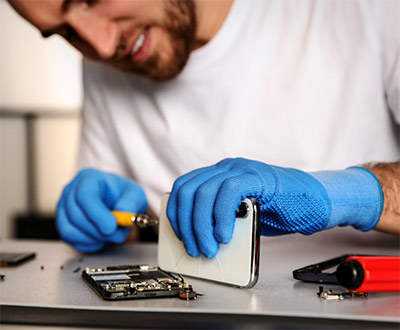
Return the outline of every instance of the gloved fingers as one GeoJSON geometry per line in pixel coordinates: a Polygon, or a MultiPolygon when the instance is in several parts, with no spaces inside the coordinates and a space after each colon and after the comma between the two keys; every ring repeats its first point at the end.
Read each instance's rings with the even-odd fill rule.
{"type": "Polygon", "coordinates": [[[262,223],[260,234],[264,236],[271,236],[271,237],[275,236],[279,236],[287,234],[289,234],[292,232],[288,232],[279,228],[262,223]]]}
{"type": "Polygon", "coordinates": [[[64,200],[66,216],[68,220],[73,226],[87,235],[97,240],[101,241],[105,241],[107,236],[103,235],[97,228],[86,216],[83,212],[80,207],[77,203],[75,199],[75,189],[76,183],[72,182],[70,185],[65,188],[64,200]]]}
{"type": "Polygon", "coordinates": [[[246,173],[228,178],[222,183],[218,192],[214,207],[215,226],[214,233],[215,238],[221,243],[227,244],[231,240],[234,229],[234,224],[236,216],[236,212],[242,200],[251,195],[255,196],[263,193],[263,185],[258,175],[251,173],[246,173]]]}
{"type": "Polygon", "coordinates": [[[99,243],[91,245],[75,244],[71,244],[75,249],[81,252],[86,253],[93,253],[98,251],[102,249],[105,245],[105,243],[99,243]]]}
{"type": "Polygon", "coordinates": [[[132,228],[130,227],[117,227],[114,233],[109,236],[103,235],[99,232],[92,222],[88,220],[77,204],[74,200],[74,195],[73,191],[68,193],[73,195],[69,197],[67,192],[65,201],[67,205],[65,209],[67,217],[73,226],[74,226],[79,230],[98,241],[99,242],[103,242],[120,243],[124,242],[129,233],[132,228]]]}
{"type": "Polygon", "coordinates": [[[198,174],[185,182],[179,189],[177,193],[177,217],[178,227],[181,239],[189,255],[196,257],[200,255],[200,252],[194,231],[193,220],[193,210],[195,195],[200,185],[202,184],[211,178],[223,172],[224,168],[213,166],[206,171],[198,174]]]}
{"type": "Polygon", "coordinates": [[[72,245],[78,244],[87,245],[95,245],[99,243],[99,241],[87,235],[72,225],[69,221],[65,212],[65,207],[61,204],[65,201],[60,200],[59,205],[57,212],[57,220],[56,225],[59,233],[62,240],[72,245]]]}
{"type": "Polygon", "coordinates": [[[223,182],[228,178],[236,176],[242,172],[242,169],[235,169],[217,174],[212,177],[200,185],[195,194],[194,204],[192,218],[193,216],[193,226],[199,248],[202,254],[208,258],[212,258],[217,254],[219,247],[219,243],[214,234],[215,221],[214,216],[214,205],[219,190],[223,182]]]}
{"type": "Polygon", "coordinates": [[[133,182],[127,182],[127,183],[119,197],[115,203],[113,209],[121,211],[137,213],[146,213],[148,206],[147,199],[144,190],[137,184],[133,182]]]}
{"type": "Polygon", "coordinates": [[[123,243],[126,239],[130,232],[132,228],[133,227],[118,227],[118,228],[115,233],[105,239],[105,241],[113,243],[123,243]]]}
{"type": "Polygon", "coordinates": [[[100,233],[106,236],[109,236],[114,233],[117,228],[117,224],[115,218],[110,211],[110,209],[106,206],[101,198],[102,198],[106,191],[105,182],[101,182],[95,177],[87,177],[86,180],[82,180],[77,183],[75,199],[80,208],[83,212],[88,220],[93,224],[100,233]]]}
{"type": "MultiPolygon", "coordinates": [[[[124,188],[122,194],[121,194],[113,207],[113,209],[121,211],[136,213],[146,213],[148,206],[147,199],[144,190],[140,186],[133,182],[128,181],[124,188]]],[[[106,239],[106,241],[114,243],[121,243],[125,241],[128,235],[132,228],[130,227],[126,227],[118,226],[116,231],[111,236],[106,239]]]]}
{"type": "Polygon", "coordinates": [[[167,216],[175,233],[176,237],[180,240],[182,240],[179,229],[178,222],[178,193],[182,185],[194,177],[198,175],[206,172],[217,166],[212,164],[212,166],[200,168],[192,171],[180,177],[174,182],[169,198],[167,206],[167,216]]]}

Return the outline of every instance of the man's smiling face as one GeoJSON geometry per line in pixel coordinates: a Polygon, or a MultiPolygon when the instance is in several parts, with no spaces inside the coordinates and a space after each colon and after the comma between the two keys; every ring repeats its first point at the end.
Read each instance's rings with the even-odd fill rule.
{"type": "Polygon", "coordinates": [[[11,5],[25,18],[38,28],[45,37],[55,34],[60,34],[84,55],[93,59],[98,60],[129,72],[140,74],[159,81],[171,79],[181,72],[186,63],[195,41],[196,27],[195,7],[192,0],[91,0],[87,1],[73,0],[10,0],[11,5]]]}

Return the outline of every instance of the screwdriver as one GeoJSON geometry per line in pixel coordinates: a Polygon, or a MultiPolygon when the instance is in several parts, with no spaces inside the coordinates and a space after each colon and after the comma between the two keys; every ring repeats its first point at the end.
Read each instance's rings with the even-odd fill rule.
{"type": "Polygon", "coordinates": [[[110,212],[115,216],[118,225],[124,227],[128,227],[132,226],[135,222],[139,227],[144,228],[144,227],[153,226],[158,224],[158,219],[154,219],[152,218],[147,214],[139,214],[128,212],[114,210],[110,212]]]}
{"type": "Polygon", "coordinates": [[[400,256],[351,256],[337,267],[336,274],[339,283],[350,290],[358,292],[400,292],[400,256]]]}
{"type": "MultiPolygon", "coordinates": [[[[136,213],[114,210],[110,212],[112,213],[116,219],[118,225],[124,227],[129,227],[136,223],[139,227],[143,228],[145,227],[157,225],[159,221],[151,217],[147,214],[141,213],[136,213]]],[[[246,218],[248,211],[248,207],[246,203],[242,202],[236,212],[236,218],[246,218]]]]}

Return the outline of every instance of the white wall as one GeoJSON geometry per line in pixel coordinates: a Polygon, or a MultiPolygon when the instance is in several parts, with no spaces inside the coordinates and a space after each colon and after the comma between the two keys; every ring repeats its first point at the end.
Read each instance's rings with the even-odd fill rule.
{"type": "Polygon", "coordinates": [[[16,212],[23,212],[27,207],[26,166],[26,135],[24,118],[10,117],[4,113],[18,114],[33,113],[40,115],[33,125],[34,159],[34,180],[35,184],[34,205],[35,210],[41,212],[52,212],[55,206],[62,188],[75,172],[75,158],[79,131],[82,94],[81,73],[81,56],[61,38],[56,36],[43,40],[38,31],[15,13],[6,1],[0,0],[0,42],[1,46],[0,59],[0,163],[0,215],[1,227],[0,238],[10,237],[10,217],[16,212]]]}
{"type": "Polygon", "coordinates": [[[20,118],[0,118],[0,220],[0,237],[9,237],[11,230],[11,224],[9,220],[17,213],[27,208],[27,191],[26,187],[27,183],[26,162],[26,123],[20,118]]]}
{"type": "Polygon", "coordinates": [[[53,211],[61,192],[62,188],[71,178],[75,172],[76,152],[78,141],[80,126],[80,122],[77,117],[44,117],[37,120],[34,125],[35,135],[35,179],[34,204],[36,209],[42,212],[49,212],[53,211]]]}
{"type": "Polygon", "coordinates": [[[82,95],[80,55],[60,37],[54,36],[48,39],[43,39],[37,29],[32,26],[15,13],[6,0],[0,0],[0,39],[1,43],[0,62],[0,80],[1,102],[3,107],[16,110],[57,111],[69,111],[76,112],[80,108],[82,95]]]}

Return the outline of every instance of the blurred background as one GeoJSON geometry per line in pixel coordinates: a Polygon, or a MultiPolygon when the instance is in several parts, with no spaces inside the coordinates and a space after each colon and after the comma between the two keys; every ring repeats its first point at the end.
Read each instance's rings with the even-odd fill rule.
{"type": "Polygon", "coordinates": [[[54,223],[55,207],[63,186],[71,179],[75,172],[75,163],[80,127],[80,117],[82,98],[81,67],[81,56],[60,37],[54,36],[48,39],[43,39],[38,31],[27,23],[14,12],[5,0],[0,0],[0,39],[2,47],[0,54],[0,239],[13,238],[57,238],[54,223]]]}

